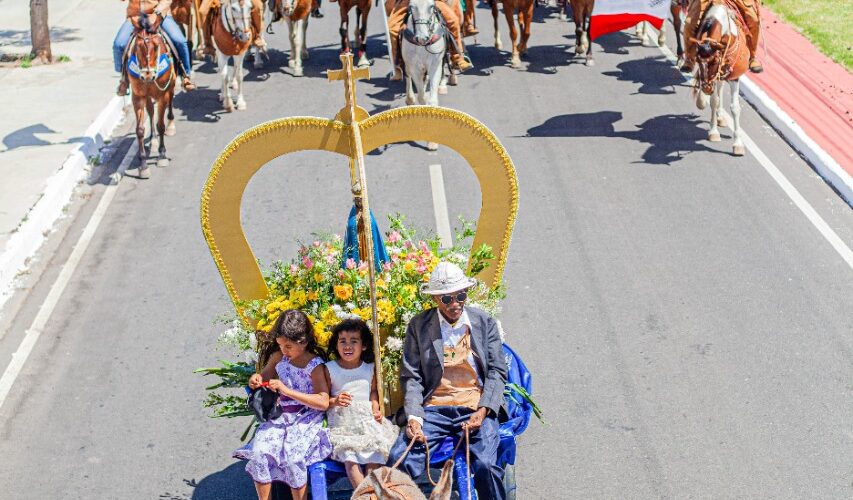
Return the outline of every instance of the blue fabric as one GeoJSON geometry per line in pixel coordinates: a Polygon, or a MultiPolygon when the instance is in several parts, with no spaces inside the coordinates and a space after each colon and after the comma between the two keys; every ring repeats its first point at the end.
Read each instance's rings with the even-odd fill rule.
{"type": "MultiPolygon", "coordinates": [[[[342,255],[342,259],[341,268],[345,267],[347,260],[351,258],[357,263],[360,262],[357,228],[357,210],[354,205],[349,214],[342,255]]],[[[373,236],[374,252],[374,261],[377,267],[390,260],[375,218],[371,210],[370,217],[373,236]]]]}
{"type": "MultiPolygon", "coordinates": [[[[187,41],[180,28],[171,16],[166,16],[161,23],[161,27],[164,33],[168,36],[175,46],[188,77],[191,75],[192,67],[190,59],[190,53],[187,41]]],[[[114,68],[116,72],[121,72],[121,68],[122,58],[127,45],[134,30],[132,23],[127,19],[121,26],[114,40],[113,45],[114,68]]]]}
{"type": "MultiPolygon", "coordinates": [[[[474,485],[478,498],[483,499],[505,500],[505,492],[503,484],[503,468],[497,465],[497,454],[499,443],[499,425],[496,417],[488,416],[484,421],[482,427],[470,436],[470,448],[474,478],[474,485]]],[[[443,445],[447,437],[452,437],[454,441],[465,438],[460,426],[469,420],[473,410],[463,407],[426,407],[423,429],[431,455],[443,445]]],[[[426,450],[424,444],[416,444],[403,461],[402,468],[413,478],[419,477],[425,472],[426,450]]],[[[395,463],[407,448],[409,440],[405,432],[401,432],[390,453],[389,464],[395,463]]]]}

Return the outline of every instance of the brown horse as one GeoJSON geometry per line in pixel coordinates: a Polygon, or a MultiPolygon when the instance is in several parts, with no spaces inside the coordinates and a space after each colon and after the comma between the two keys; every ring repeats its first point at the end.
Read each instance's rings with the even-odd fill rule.
{"type": "Polygon", "coordinates": [[[148,178],[147,154],[144,143],[145,127],[144,118],[147,110],[151,131],[151,135],[149,139],[153,139],[154,129],[154,108],[156,102],[157,114],[157,123],[156,127],[159,139],[157,167],[169,166],[164,139],[165,134],[170,136],[175,134],[173,107],[172,109],[176,78],[175,62],[162,35],[150,26],[145,16],[141,16],[132,43],[128,65],[128,74],[132,95],[132,101],[136,117],[136,134],[138,142],[139,177],[148,178]],[[163,117],[168,109],[168,128],[163,117]]]}
{"type": "Polygon", "coordinates": [[[196,36],[201,41],[201,32],[200,28],[197,24],[197,18],[193,12],[193,0],[172,0],[171,9],[172,16],[175,21],[183,30],[187,40],[190,53],[192,57],[194,47],[200,49],[204,43],[196,43],[196,36]]]}
{"type": "MultiPolygon", "coordinates": [[[[511,56],[511,66],[518,69],[521,65],[520,56],[526,54],[528,49],[527,45],[530,34],[531,25],[533,21],[533,16],[535,0],[501,0],[505,17],[509,28],[512,51],[511,56]],[[517,38],[519,34],[515,24],[515,15],[517,11],[519,29],[521,32],[520,39],[517,38]]],[[[503,47],[500,38],[498,18],[498,9],[497,0],[489,0],[493,17],[495,36],[495,47],[499,50],[503,47]]]]}
{"type": "MultiPolygon", "coordinates": [[[[684,50],[683,37],[683,28],[684,16],[686,16],[688,0],[671,0],[670,7],[670,13],[672,17],[672,22],[676,36],[678,64],[680,66],[683,61],[684,50]]],[[[650,24],[646,22],[641,22],[637,24],[636,32],[637,36],[642,40],[643,45],[649,45],[646,33],[652,33],[649,29],[650,24]]],[[[666,29],[663,25],[658,34],[657,42],[658,46],[663,46],[666,42],[666,29]]]]}
{"type": "MultiPolygon", "coordinates": [[[[234,110],[235,103],[231,99],[231,82],[236,80],[236,89],[237,93],[236,110],[246,110],[246,103],[243,96],[243,61],[256,35],[251,22],[253,3],[249,0],[218,0],[211,5],[209,25],[211,29],[213,42],[216,48],[218,70],[221,77],[221,91],[220,98],[226,111],[230,112],[234,110]],[[228,62],[233,57],[233,74],[228,62]]],[[[256,61],[260,60],[258,55],[256,61]]]]}
{"type": "Polygon", "coordinates": [[[589,36],[590,19],[594,6],[595,0],[570,0],[574,23],[575,23],[575,41],[576,45],[575,50],[576,55],[586,54],[585,64],[589,66],[595,65],[592,55],[592,48],[589,36]]]}
{"type": "Polygon", "coordinates": [[[357,49],[357,58],[356,63],[358,67],[370,66],[370,62],[366,55],[366,37],[367,21],[371,6],[371,0],[338,0],[340,11],[340,26],[339,30],[341,37],[342,52],[346,53],[351,52],[349,33],[349,13],[353,6],[356,6],[356,28],[355,32],[357,49]]]}
{"type": "Polygon", "coordinates": [[[708,137],[710,141],[717,142],[721,140],[718,126],[726,126],[722,111],[723,83],[729,82],[731,97],[731,111],[733,119],[733,155],[742,156],[745,152],[739,121],[741,108],[739,97],[739,79],[749,68],[749,51],[746,38],[747,27],[737,8],[724,0],[714,0],[704,14],[697,35],[698,39],[690,39],[698,45],[696,79],[697,93],[696,104],[699,109],[705,109],[710,95],[711,115],[711,126],[708,137]]]}

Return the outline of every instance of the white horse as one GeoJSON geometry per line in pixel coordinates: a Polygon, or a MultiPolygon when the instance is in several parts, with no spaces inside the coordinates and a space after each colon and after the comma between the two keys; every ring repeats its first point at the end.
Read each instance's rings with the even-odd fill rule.
{"type": "Polygon", "coordinates": [[[221,89],[220,98],[226,111],[233,111],[234,105],[231,95],[232,87],[237,93],[236,109],[245,110],[247,106],[243,94],[243,62],[252,40],[251,17],[252,3],[248,0],[223,0],[220,8],[218,25],[213,27],[213,37],[216,47],[218,71],[221,77],[221,89]],[[228,64],[229,58],[233,58],[233,67],[228,64]]]}
{"type": "Polygon", "coordinates": [[[312,4],[312,0],[277,0],[276,4],[280,7],[280,13],[288,26],[291,49],[288,65],[293,71],[293,76],[301,78],[304,74],[302,61],[309,58],[306,40],[307,30],[312,4]]]}
{"type": "MultiPolygon", "coordinates": [[[[417,90],[417,104],[438,106],[438,93],[446,94],[445,59],[447,47],[445,28],[442,24],[435,6],[435,0],[412,0],[409,5],[408,21],[402,33],[401,53],[406,73],[406,105],[416,104],[414,90],[417,90]]],[[[429,142],[428,149],[437,150],[437,144],[429,142]]],[[[451,75],[451,83],[454,83],[455,75],[451,75]]]]}

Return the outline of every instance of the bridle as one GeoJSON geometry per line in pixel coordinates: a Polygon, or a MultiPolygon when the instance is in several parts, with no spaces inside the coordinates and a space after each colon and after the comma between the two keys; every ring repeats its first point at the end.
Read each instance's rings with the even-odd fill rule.
{"type": "Polygon", "coordinates": [[[175,64],[170,59],[169,64],[169,70],[170,74],[165,86],[161,86],[157,80],[163,75],[160,72],[160,62],[163,54],[162,49],[164,45],[160,32],[152,33],[143,28],[137,31],[134,42],[135,46],[133,52],[136,57],[139,68],[140,82],[147,84],[153,83],[160,92],[165,92],[171,86],[175,71],[175,64]],[[150,67],[149,48],[151,43],[155,44],[157,48],[155,67],[150,67]],[[155,75],[150,81],[141,77],[143,72],[155,75]],[[140,44],[143,48],[143,57],[137,52],[140,50],[140,44]],[[142,66],[144,60],[145,67],[142,66]],[[160,36],[159,40],[155,39],[160,36]]]}
{"type": "MultiPolygon", "coordinates": [[[[740,30],[737,36],[733,35],[732,24],[732,8],[728,2],[722,2],[726,8],[727,33],[725,46],[716,40],[709,39],[706,29],[702,34],[702,38],[694,41],[700,45],[708,43],[713,50],[713,54],[707,58],[699,57],[698,64],[698,78],[697,83],[704,89],[713,89],[714,84],[719,81],[728,78],[734,68],[730,65],[725,65],[725,58],[731,54],[736,54],[740,47],[740,30]],[[715,73],[710,79],[707,75],[710,62],[715,62],[717,66],[715,73]]],[[[706,10],[702,17],[704,25],[704,19],[708,11],[706,10]]],[[[712,6],[720,4],[712,4],[712,6]]],[[[737,28],[741,29],[741,25],[737,28]]]]}
{"type": "Polygon", "coordinates": [[[427,48],[437,42],[445,36],[445,30],[444,26],[441,22],[438,11],[433,3],[430,7],[430,15],[425,19],[417,19],[414,15],[411,6],[408,9],[406,16],[406,26],[403,35],[408,42],[414,45],[427,48]],[[425,40],[419,39],[414,32],[417,26],[426,26],[427,31],[431,36],[425,40]],[[411,18],[412,28],[409,28],[408,22],[411,18]]]}
{"type": "Polygon", "coordinates": [[[222,24],[226,31],[236,40],[245,42],[249,39],[251,30],[246,28],[251,27],[251,7],[248,14],[244,8],[244,0],[238,0],[236,4],[240,7],[242,26],[234,20],[232,20],[233,13],[233,4],[232,0],[225,0],[225,5],[222,6],[221,14],[222,24]]]}

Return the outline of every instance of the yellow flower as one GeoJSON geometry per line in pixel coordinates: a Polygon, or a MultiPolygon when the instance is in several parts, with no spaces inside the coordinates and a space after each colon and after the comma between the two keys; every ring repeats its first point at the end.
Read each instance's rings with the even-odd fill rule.
{"type": "Polygon", "coordinates": [[[324,281],[324,277],[323,274],[319,273],[315,273],[314,275],[314,279],[316,282],[320,282],[324,281]]]}
{"type": "Polygon", "coordinates": [[[428,283],[430,280],[430,275],[429,273],[425,273],[422,278],[422,281],[426,283],[428,283]]]}
{"type": "Polygon", "coordinates": [[[417,292],[417,288],[413,285],[411,284],[407,284],[403,286],[403,290],[405,294],[409,296],[414,296],[417,292]]]}
{"type": "Polygon", "coordinates": [[[291,290],[289,297],[290,301],[294,303],[297,308],[301,307],[305,305],[307,301],[307,295],[305,291],[300,289],[291,290]]]}
{"type": "Polygon", "coordinates": [[[377,300],[378,320],[381,323],[391,323],[395,318],[395,309],[394,305],[390,300],[386,299],[377,300]]]}
{"type": "Polygon", "coordinates": [[[382,279],[380,278],[376,280],[376,287],[379,288],[384,288],[386,285],[385,281],[382,279]]]}
{"type": "Polygon", "coordinates": [[[279,311],[285,311],[293,308],[292,304],[288,299],[284,299],[279,302],[279,311]]]}
{"type": "Polygon", "coordinates": [[[352,313],[357,315],[365,321],[370,321],[372,314],[371,308],[364,307],[366,308],[357,308],[353,309],[352,313]]]}
{"type": "Polygon", "coordinates": [[[319,297],[318,296],[317,292],[312,290],[313,291],[309,291],[307,296],[308,300],[313,301],[317,301],[319,297]]]}
{"type": "Polygon", "coordinates": [[[351,298],[353,294],[353,290],[352,286],[348,284],[342,285],[334,285],[334,293],[337,298],[341,300],[346,301],[351,298]]]}
{"type": "Polygon", "coordinates": [[[338,318],[335,312],[332,308],[327,308],[321,315],[323,322],[330,325],[338,323],[338,318]]]}
{"type": "Polygon", "coordinates": [[[415,264],[411,261],[407,261],[404,265],[404,269],[406,272],[410,272],[414,270],[415,266],[415,264]]]}
{"type": "Polygon", "coordinates": [[[328,349],[332,333],[324,328],[322,331],[315,330],[315,339],[319,346],[324,349],[328,349]]]}

